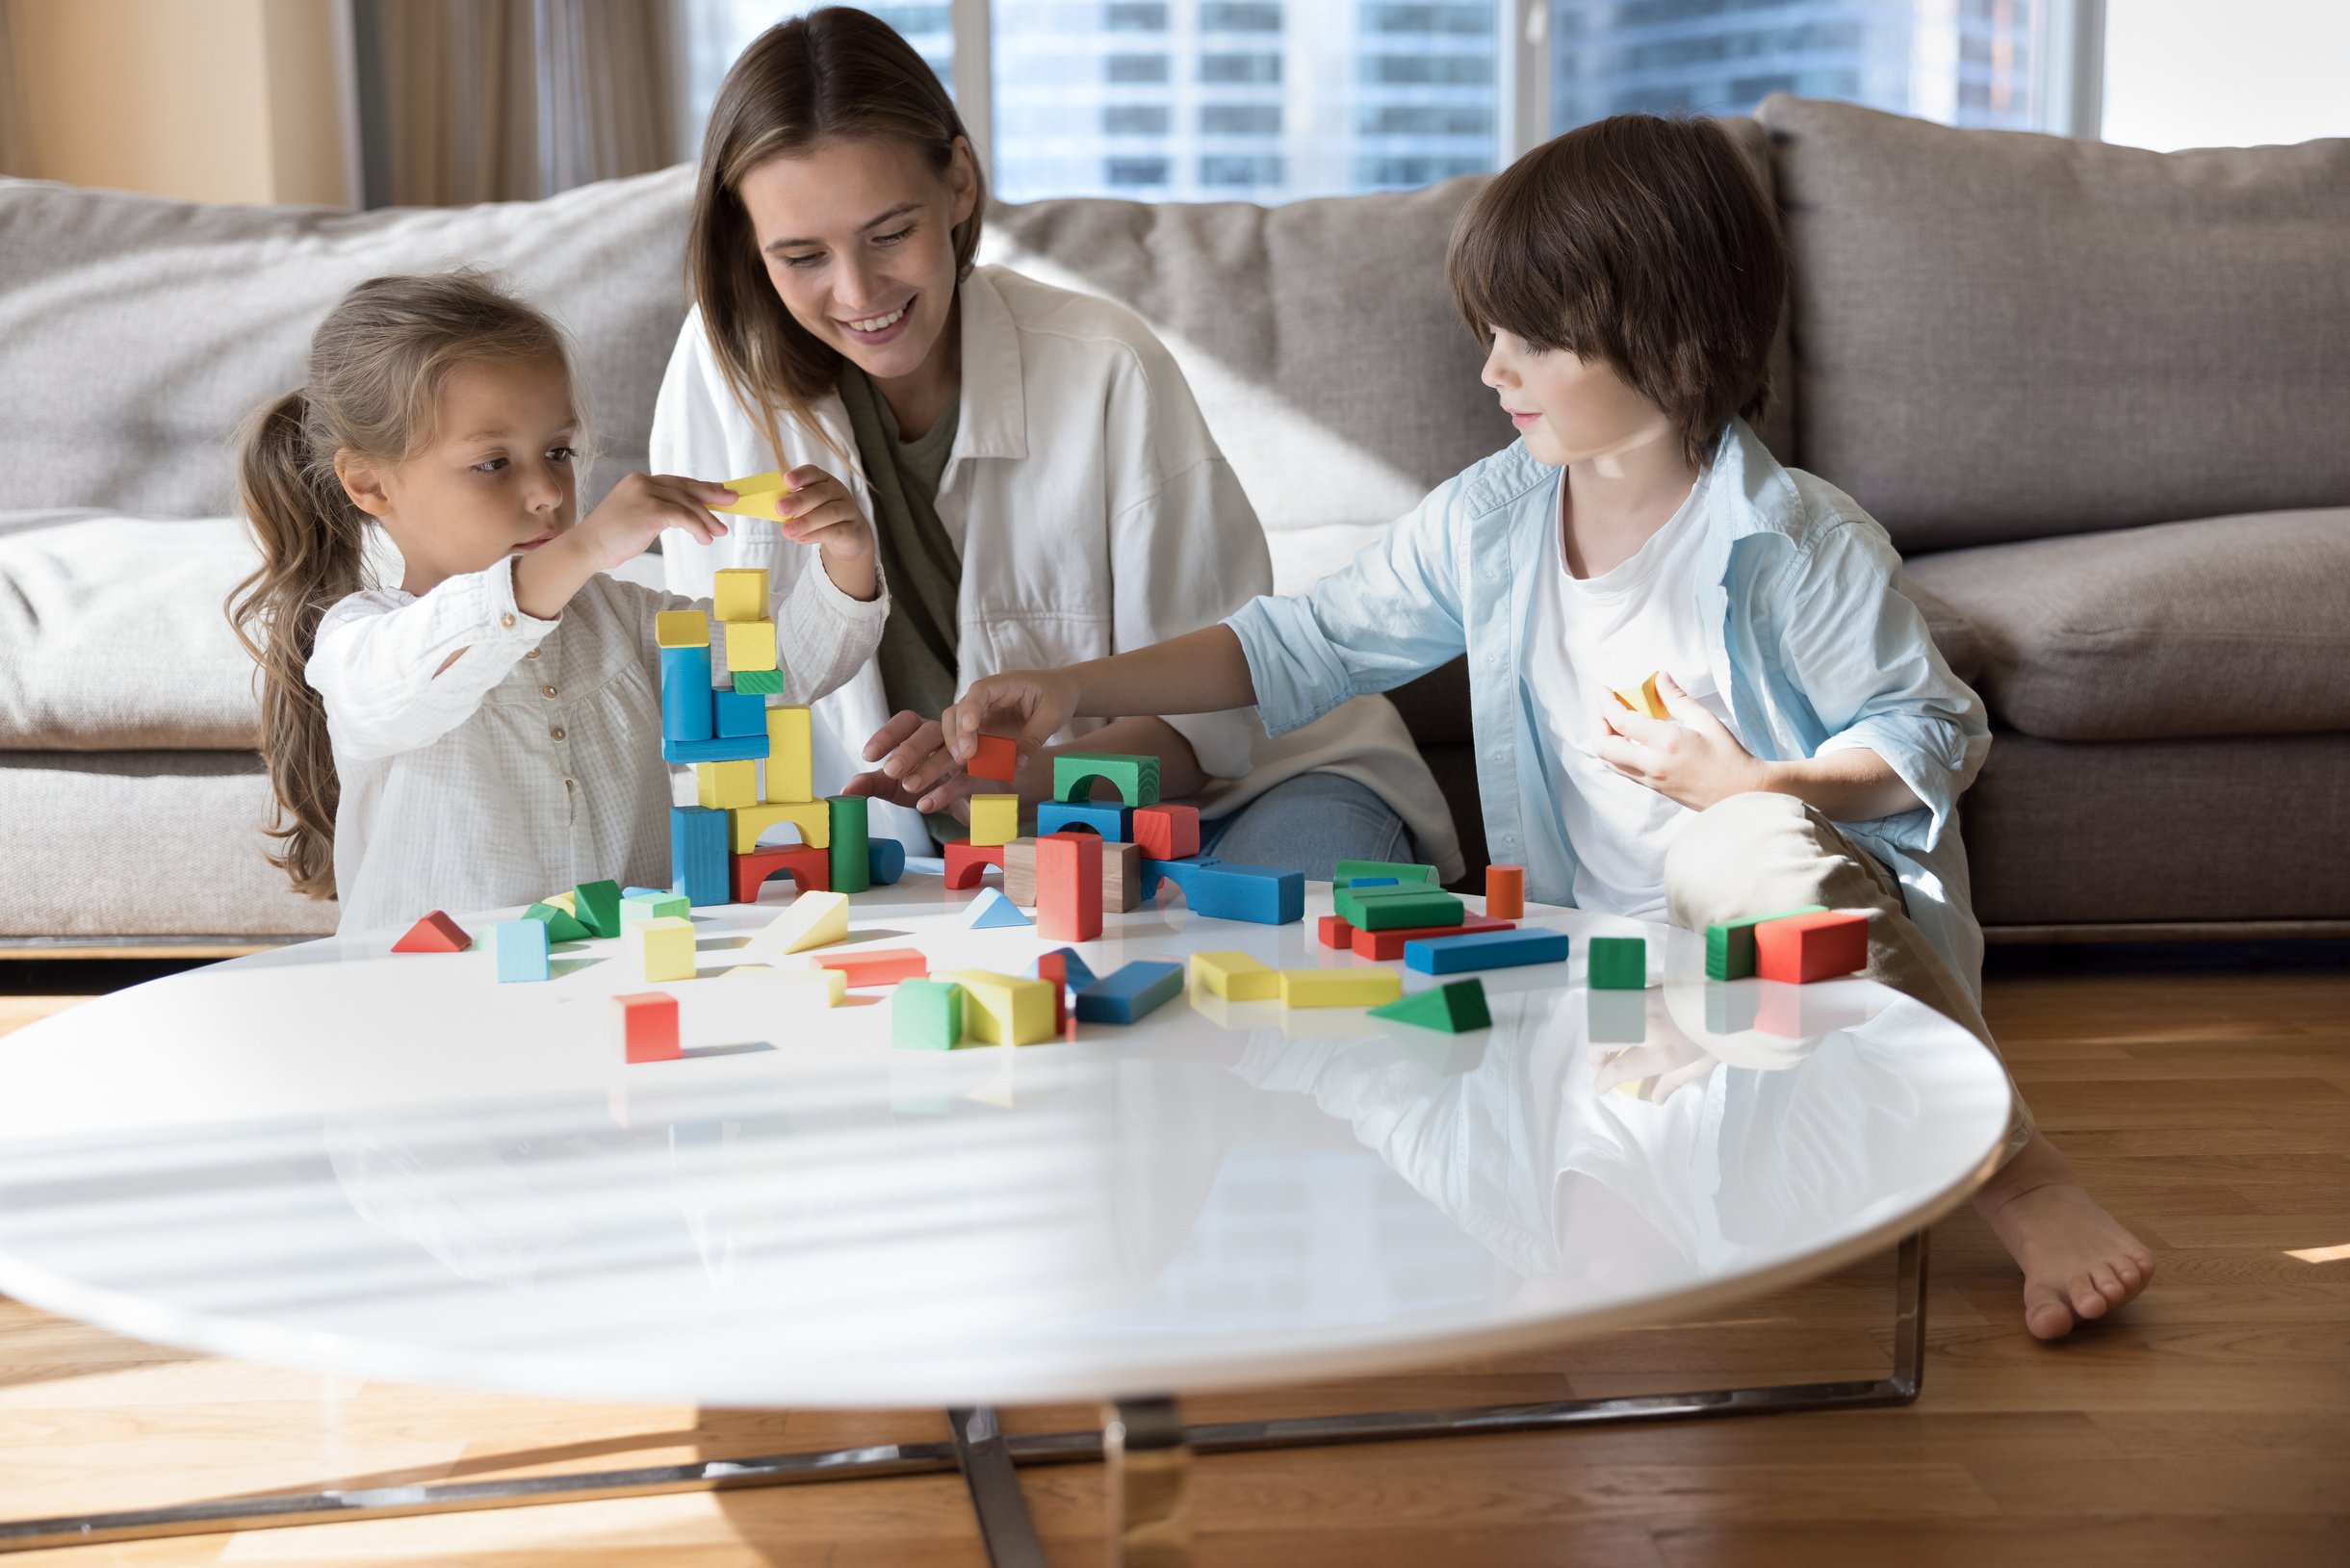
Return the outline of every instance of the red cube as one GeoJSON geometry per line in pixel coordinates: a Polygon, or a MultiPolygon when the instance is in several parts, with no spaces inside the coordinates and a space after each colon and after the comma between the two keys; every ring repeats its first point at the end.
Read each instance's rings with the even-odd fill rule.
{"type": "Polygon", "coordinates": [[[1803,983],[1854,973],[1865,967],[1868,960],[1868,919],[1863,913],[1828,911],[1789,916],[1756,925],[1753,929],[1756,955],[1755,971],[1759,978],[1785,983],[1803,983]]]}
{"type": "Polygon", "coordinates": [[[678,999],[664,991],[616,995],[613,1000],[619,1006],[625,1059],[629,1064],[679,1059],[681,1055],[678,999]]]}
{"type": "Polygon", "coordinates": [[[967,774],[981,780],[1009,783],[1014,779],[1018,760],[1018,745],[1012,738],[998,735],[982,734],[977,737],[976,750],[965,765],[967,774]]]}
{"type": "Polygon", "coordinates": [[[1333,913],[1321,916],[1317,926],[1320,943],[1327,948],[1343,951],[1350,948],[1355,929],[1339,915],[1333,913]]]}
{"type": "Polygon", "coordinates": [[[1136,809],[1132,814],[1133,841],[1141,845],[1146,858],[1161,861],[1187,859],[1199,855],[1201,843],[1200,816],[1196,807],[1161,804],[1136,809]]]}

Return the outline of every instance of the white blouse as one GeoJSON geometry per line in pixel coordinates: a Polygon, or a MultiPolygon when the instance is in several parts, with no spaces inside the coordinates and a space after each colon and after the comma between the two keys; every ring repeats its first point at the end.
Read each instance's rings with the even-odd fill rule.
{"type": "MultiPolygon", "coordinates": [[[[324,702],[340,791],[333,860],[341,910],[339,933],[405,926],[433,909],[458,913],[528,903],[594,879],[659,887],[669,885],[670,772],[662,759],[656,612],[696,606],[696,601],[602,576],[590,578],[556,620],[537,620],[515,606],[510,561],[450,579],[421,597],[394,588],[373,588],[342,599],[321,620],[306,676],[324,702]]],[[[821,569],[805,572],[773,610],[787,705],[813,704],[867,662],[879,640],[888,602],[848,599],[821,569]]]]}

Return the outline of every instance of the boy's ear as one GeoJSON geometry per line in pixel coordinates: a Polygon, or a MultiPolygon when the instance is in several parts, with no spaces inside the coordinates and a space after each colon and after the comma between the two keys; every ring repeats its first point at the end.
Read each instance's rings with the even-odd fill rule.
{"type": "Polygon", "coordinates": [[[338,480],[352,503],[369,516],[379,519],[389,514],[390,502],[384,488],[382,475],[374,464],[344,449],[336,453],[335,470],[338,480]]]}

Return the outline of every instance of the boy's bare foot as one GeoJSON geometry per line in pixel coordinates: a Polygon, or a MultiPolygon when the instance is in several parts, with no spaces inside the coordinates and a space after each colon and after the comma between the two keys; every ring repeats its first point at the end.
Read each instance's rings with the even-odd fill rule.
{"type": "Polygon", "coordinates": [[[2064,1155],[2038,1132],[1976,1195],[1973,1202],[2025,1272],[2024,1302],[2027,1328],[2044,1342],[2063,1338],[2081,1320],[2100,1318],[2135,1297],[2154,1276],[2154,1259],[2150,1250],[2098,1203],[2079,1183],[2064,1155]]]}

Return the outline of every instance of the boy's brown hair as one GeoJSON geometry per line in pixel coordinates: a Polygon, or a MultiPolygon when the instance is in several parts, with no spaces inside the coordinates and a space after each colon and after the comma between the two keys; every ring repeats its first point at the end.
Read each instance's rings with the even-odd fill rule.
{"type": "Polygon", "coordinates": [[[1674,423],[1691,462],[1702,463],[1730,417],[1759,415],[1770,397],[1769,360],[1784,303],[1789,265],[1777,220],[1755,174],[1727,133],[1713,120],[1626,114],[1576,128],[1533,150],[1489,182],[1461,214],[1446,262],[1457,303],[1482,343],[1502,329],[1535,347],[1603,360],[1674,423]]]}

